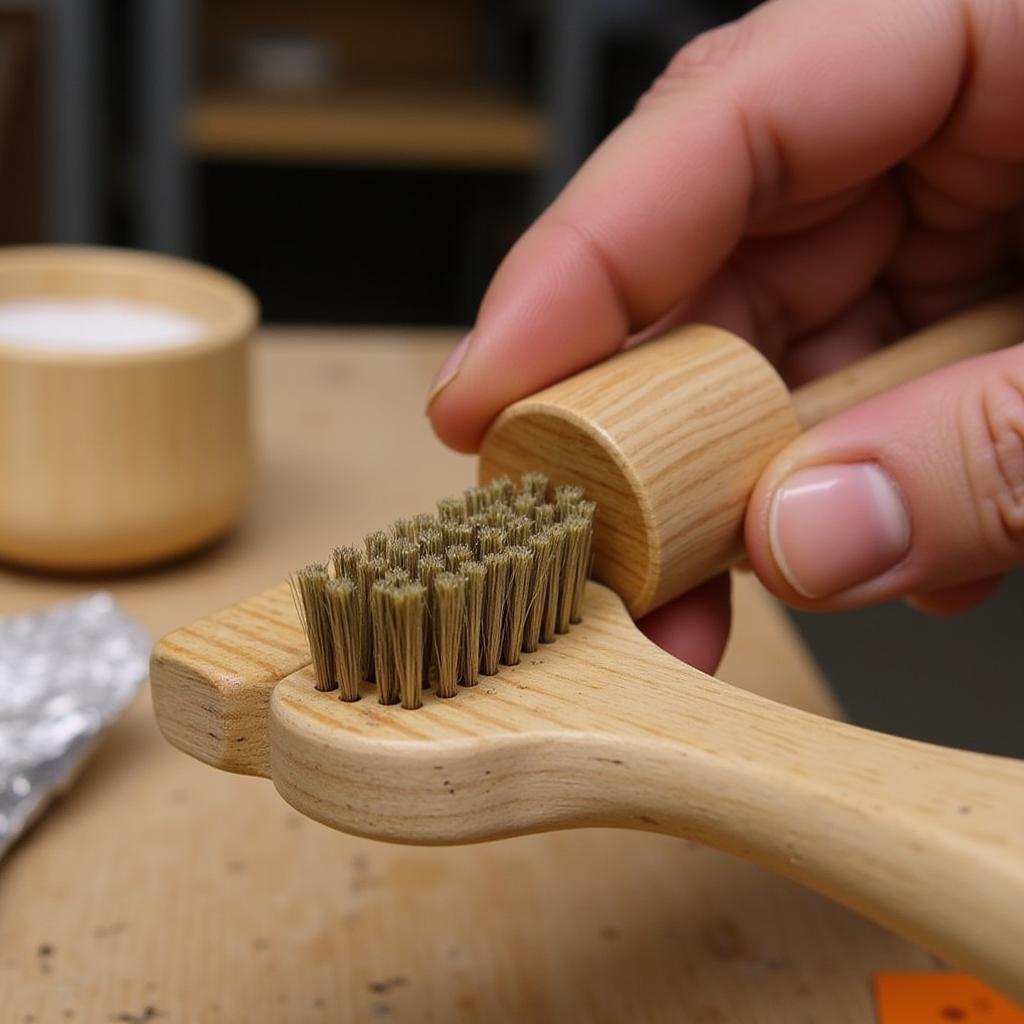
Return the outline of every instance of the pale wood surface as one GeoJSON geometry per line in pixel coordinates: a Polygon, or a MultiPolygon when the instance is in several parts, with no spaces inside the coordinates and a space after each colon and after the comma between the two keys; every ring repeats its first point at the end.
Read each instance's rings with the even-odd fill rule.
{"type": "MultiPolygon", "coordinates": [[[[0,867],[0,1006],[6,1019],[103,1021],[155,1007],[168,1022],[469,1021],[692,1021],[698,1024],[869,1024],[873,1019],[869,986],[872,971],[928,969],[932,958],[881,929],[784,879],[720,853],[659,835],[607,830],[556,833],[459,848],[407,848],[357,839],[326,829],[290,810],[268,783],[211,770],[161,741],[144,695],[115,729],[77,785],[0,867]]],[[[257,346],[256,376],[263,473],[251,511],[233,536],[204,554],[156,573],[104,581],[155,635],[269,587],[328,544],[354,536],[472,481],[474,464],[440,449],[420,418],[427,382],[451,337],[409,346],[407,335],[357,335],[338,346],[335,332],[287,331],[257,346]],[[372,422],[375,447],[364,448],[372,422]]],[[[738,629],[721,675],[788,703],[824,714],[833,710],[831,699],[779,610],[746,578],[738,579],[738,629]]],[[[22,610],[85,592],[96,580],[71,584],[5,570],[0,578],[0,613],[22,610]]]]}
{"type": "Polygon", "coordinates": [[[209,542],[237,521],[252,484],[251,420],[247,384],[247,345],[258,316],[253,296],[234,280],[203,266],[152,254],[110,249],[44,246],[7,248],[0,252],[0,301],[47,298],[118,300],[151,304],[190,316],[203,327],[200,337],[188,343],[153,349],[72,352],[0,342],[0,557],[24,564],[62,570],[124,569],[176,556],[209,542]]]}

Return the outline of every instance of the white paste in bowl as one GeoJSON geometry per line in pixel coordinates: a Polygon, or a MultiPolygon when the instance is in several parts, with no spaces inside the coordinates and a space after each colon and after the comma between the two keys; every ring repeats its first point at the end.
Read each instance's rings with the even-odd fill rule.
{"type": "Polygon", "coordinates": [[[40,297],[14,301],[0,301],[0,344],[16,345],[26,348],[68,353],[125,353],[168,348],[192,343],[202,336],[205,327],[200,321],[170,308],[119,299],[64,299],[40,297]]]}

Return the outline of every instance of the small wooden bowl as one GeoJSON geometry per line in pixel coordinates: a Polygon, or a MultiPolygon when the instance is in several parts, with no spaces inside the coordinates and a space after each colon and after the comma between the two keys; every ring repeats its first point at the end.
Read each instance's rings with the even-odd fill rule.
{"type": "Polygon", "coordinates": [[[231,278],[202,266],[163,256],[130,251],[69,247],[19,247],[0,251],[0,302],[41,298],[122,300],[157,306],[190,316],[204,325],[199,339],[152,349],[72,352],[37,348],[0,339],[0,558],[45,569],[83,571],[133,568],[180,555],[217,537],[237,521],[250,491],[253,469],[248,380],[248,340],[258,320],[258,307],[250,292],[231,278]]]}

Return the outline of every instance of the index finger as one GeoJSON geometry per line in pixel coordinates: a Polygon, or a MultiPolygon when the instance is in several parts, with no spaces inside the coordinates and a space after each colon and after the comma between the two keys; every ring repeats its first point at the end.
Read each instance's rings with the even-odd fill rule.
{"type": "Polygon", "coordinates": [[[439,381],[427,411],[440,438],[456,449],[474,451],[492,418],[508,404],[617,351],[629,335],[647,327],[700,288],[721,265],[751,225],[784,211],[843,193],[881,173],[922,144],[944,120],[956,98],[967,52],[965,19],[959,2],[892,4],[887,0],[822,4],[814,0],[775,0],[735,23],[701,37],[682,50],[633,114],[608,137],[557,199],[510,251],[489,287],[460,364],[439,381]]]}

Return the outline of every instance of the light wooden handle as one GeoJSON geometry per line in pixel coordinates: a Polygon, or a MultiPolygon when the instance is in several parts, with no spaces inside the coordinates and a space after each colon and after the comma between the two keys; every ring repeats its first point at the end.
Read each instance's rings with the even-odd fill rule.
{"type": "Polygon", "coordinates": [[[657,704],[661,742],[608,742],[600,754],[629,766],[629,780],[614,791],[619,802],[608,823],[657,822],[659,830],[709,843],[796,879],[875,920],[1021,1000],[1024,991],[1024,763],[933,746],[821,719],[706,682],[698,685],[675,665],[657,669],[663,700],[657,704]]]}
{"type": "Polygon", "coordinates": [[[596,577],[613,588],[637,617],[733,565],[742,555],[742,525],[750,493],[767,463],[806,426],[881,391],[952,362],[1024,340],[1024,294],[995,301],[927,329],[840,372],[790,394],[772,367],[752,346],[718,328],[694,325],[630,350],[510,406],[493,422],[479,453],[481,479],[539,468],[557,483],[581,483],[600,507],[594,541],[596,577]]]}
{"type": "Polygon", "coordinates": [[[924,329],[895,344],[883,348],[852,365],[796,389],[792,396],[801,426],[807,428],[839,412],[886,390],[958,361],[1001,349],[1024,341],[1024,294],[1014,293],[967,311],[924,329]]]}

